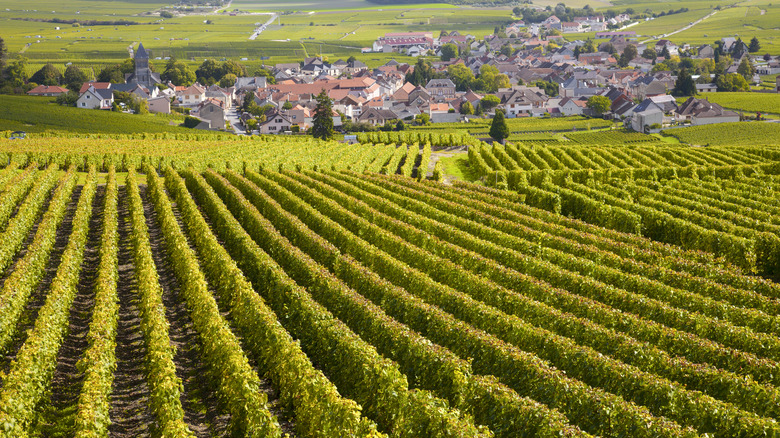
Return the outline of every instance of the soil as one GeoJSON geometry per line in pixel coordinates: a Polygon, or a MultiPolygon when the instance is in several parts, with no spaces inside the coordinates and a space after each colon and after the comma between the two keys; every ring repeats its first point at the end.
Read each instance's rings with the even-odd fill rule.
{"type": "MultiPolygon", "coordinates": [[[[16,335],[10,345],[2,366],[3,373],[8,373],[11,362],[16,356],[27,337],[27,331],[33,328],[38,312],[43,305],[67,244],[72,230],[72,221],[82,187],[77,185],[74,189],[63,219],[57,230],[55,242],[42,278],[37,287],[30,296],[16,329],[16,335]]],[[[26,253],[26,249],[33,240],[43,216],[43,213],[29,235],[23,249],[17,254],[14,266],[26,253]]],[[[48,209],[50,200],[47,200],[41,211],[48,209]]]]}
{"type": "Polygon", "coordinates": [[[82,358],[88,346],[87,335],[94,305],[95,288],[99,266],[104,204],[105,200],[105,185],[100,185],[97,189],[93,202],[93,206],[78,286],[78,291],[71,308],[69,330],[58,354],[57,365],[51,383],[51,396],[43,415],[43,437],[72,436],[79,396],[83,380],[83,373],[76,368],[77,361],[82,358]]]}
{"type": "Polygon", "coordinates": [[[146,186],[140,186],[140,190],[144,204],[144,210],[149,230],[151,249],[163,292],[163,301],[167,318],[170,325],[169,334],[172,345],[177,349],[174,359],[177,375],[181,380],[184,388],[181,400],[184,411],[184,420],[197,437],[228,437],[231,418],[230,414],[224,411],[218,401],[214,379],[204,378],[208,373],[208,367],[201,358],[199,336],[192,322],[181,291],[181,286],[176,277],[166,250],[164,238],[154,208],[148,195],[146,186]]]}
{"type": "Polygon", "coordinates": [[[113,438],[151,437],[151,426],[155,420],[149,408],[150,393],[146,378],[144,364],[147,351],[140,327],[140,315],[138,305],[137,285],[133,265],[131,233],[131,227],[128,208],[126,187],[120,186],[118,193],[119,197],[118,214],[119,247],[118,258],[118,287],[117,292],[120,305],[118,318],[116,356],[117,368],[115,372],[109,413],[111,424],[109,428],[109,436],[113,438]]]}

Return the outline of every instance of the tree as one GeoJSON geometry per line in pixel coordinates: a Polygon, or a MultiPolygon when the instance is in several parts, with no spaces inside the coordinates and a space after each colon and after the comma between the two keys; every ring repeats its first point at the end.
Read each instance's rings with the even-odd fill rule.
{"type": "Polygon", "coordinates": [[[642,57],[646,59],[656,59],[658,56],[657,52],[652,48],[646,48],[642,53],[642,57]]]}
{"type": "Polygon", "coordinates": [[[748,48],[748,52],[751,53],[755,53],[759,51],[761,47],[759,41],[756,37],[753,37],[750,42],[748,48]]]}
{"type": "Polygon", "coordinates": [[[749,91],[749,85],[743,76],[737,73],[731,73],[727,74],[721,75],[717,78],[716,83],[719,91],[749,91]]]}
{"type": "Polygon", "coordinates": [[[231,87],[231,86],[235,85],[237,79],[236,75],[232,73],[228,73],[221,78],[219,82],[219,86],[225,88],[231,87]]]}
{"type": "Polygon", "coordinates": [[[624,67],[628,66],[629,62],[638,56],[638,52],[637,48],[633,44],[629,44],[624,50],[620,57],[618,63],[620,67],[624,67]]]}
{"type": "Polygon", "coordinates": [[[6,84],[16,88],[21,88],[26,84],[28,79],[26,69],[26,63],[27,59],[17,55],[16,60],[10,63],[6,70],[6,77],[7,81],[6,84]]]}
{"type": "Polygon", "coordinates": [[[461,105],[460,109],[460,113],[464,115],[473,115],[474,113],[474,108],[473,106],[470,102],[466,101],[461,105]]]}
{"type": "Polygon", "coordinates": [[[477,88],[486,92],[491,93],[497,92],[499,88],[507,88],[511,86],[511,84],[507,75],[501,73],[496,66],[485,64],[480,67],[480,74],[478,79],[476,82],[477,88]]]}
{"type": "Polygon", "coordinates": [[[488,111],[494,108],[500,104],[500,100],[497,96],[493,95],[486,95],[480,102],[480,106],[484,111],[488,111]]]}
{"type": "Polygon", "coordinates": [[[350,56],[347,60],[346,62],[348,63],[352,63],[356,61],[358,59],[354,56],[350,56]]]}
{"type": "Polygon", "coordinates": [[[538,80],[534,82],[533,81],[532,85],[540,88],[545,91],[545,94],[550,97],[556,97],[559,93],[559,87],[557,83],[542,80],[538,80]]]}
{"type": "Polygon", "coordinates": [[[450,65],[447,69],[448,77],[455,83],[457,91],[465,91],[471,88],[474,81],[475,77],[471,69],[460,63],[458,64],[450,65]]]}
{"type": "Polygon", "coordinates": [[[665,45],[660,55],[666,59],[666,60],[670,59],[671,55],[669,51],[667,46],[665,45]]]}
{"type": "Polygon", "coordinates": [[[292,102],[288,100],[283,104],[282,108],[285,110],[291,110],[293,107],[292,102]]]}
{"type": "Polygon", "coordinates": [[[741,75],[746,79],[751,79],[756,72],[755,68],[752,64],[748,56],[747,56],[742,59],[737,69],[737,73],[741,75]]]}
{"type": "Polygon", "coordinates": [[[766,52],[764,56],[763,54],[763,60],[768,62],[769,61],[772,59],[771,54],[767,53],[766,52]]]}
{"type": "Polygon", "coordinates": [[[674,89],[672,91],[672,95],[677,97],[688,96],[692,96],[696,94],[696,85],[690,74],[688,73],[687,69],[683,68],[678,75],[675,85],[674,89]]]}
{"type": "Polygon", "coordinates": [[[609,42],[603,44],[599,47],[600,51],[606,52],[612,54],[618,53],[617,52],[617,51],[613,44],[609,42]]]}
{"type": "Polygon", "coordinates": [[[403,120],[398,120],[395,127],[396,131],[404,131],[406,128],[406,126],[403,120]]]}
{"type": "Polygon", "coordinates": [[[221,75],[219,79],[222,79],[225,75],[232,74],[238,77],[246,77],[246,68],[241,64],[235,61],[229,60],[223,62],[221,68],[221,75]]]}
{"type": "Polygon", "coordinates": [[[65,106],[75,106],[79,97],[78,91],[71,90],[66,93],[60,94],[56,99],[57,104],[65,106]]]}
{"type": "Polygon", "coordinates": [[[317,104],[313,118],[312,137],[324,140],[331,140],[334,136],[334,128],[332,116],[332,104],[331,100],[324,89],[316,96],[317,104]]]}
{"type": "Polygon", "coordinates": [[[510,133],[509,128],[506,122],[503,111],[497,110],[492,120],[490,129],[489,134],[495,141],[502,142],[509,137],[510,133]]]}
{"type": "Polygon", "coordinates": [[[7,49],[5,45],[4,41],[0,36],[0,86],[3,82],[4,73],[3,75],[3,73],[5,69],[5,59],[7,55],[7,49]]]}
{"type": "Polygon", "coordinates": [[[63,77],[63,81],[67,88],[73,91],[78,92],[83,84],[88,81],[88,77],[86,73],[75,65],[71,64],[66,69],[63,77]]]}
{"type": "Polygon", "coordinates": [[[573,55],[575,59],[579,59],[579,57],[581,53],[581,49],[579,45],[574,47],[573,55]]]}
{"type": "Polygon", "coordinates": [[[504,55],[508,57],[511,56],[512,52],[512,48],[511,45],[507,44],[504,44],[500,49],[500,54],[504,55]]]}
{"type": "Polygon", "coordinates": [[[188,65],[173,58],[171,58],[167,63],[165,69],[161,75],[161,78],[166,81],[169,81],[175,85],[180,86],[190,86],[196,81],[196,74],[192,71],[188,65]]]}
{"type": "Polygon", "coordinates": [[[593,41],[589,39],[581,46],[580,51],[580,53],[593,53],[596,51],[596,47],[593,41]]]}
{"type": "Polygon", "coordinates": [[[49,62],[30,77],[30,81],[34,82],[38,84],[52,86],[59,85],[63,77],[59,70],[50,63],[49,62]]]}
{"type": "Polygon", "coordinates": [[[207,59],[196,69],[195,73],[198,81],[204,84],[210,85],[216,83],[223,76],[223,72],[222,67],[218,65],[216,61],[212,59],[207,59]]]}
{"type": "Polygon", "coordinates": [[[120,83],[125,83],[124,75],[121,64],[115,64],[104,68],[100,71],[97,77],[97,81],[101,82],[120,83]]]}
{"type": "Polygon", "coordinates": [[[169,11],[161,11],[158,15],[162,18],[172,18],[175,16],[169,11]]]}
{"type": "Polygon", "coordinates": [[[595,95],[590,97],[587,102],[587,107],[593,111],[598,115],[601,115],[605,113],[610,109],[611,103],[610,99],[608,97],[599,95],[595,95]]]}
{"type": "Polygon", "coordinates": [[[458,51],[458,47],[454,44],[448,43],[441,46],[441,60],[446,62],[451,60],[457,57],[458,51]]]}

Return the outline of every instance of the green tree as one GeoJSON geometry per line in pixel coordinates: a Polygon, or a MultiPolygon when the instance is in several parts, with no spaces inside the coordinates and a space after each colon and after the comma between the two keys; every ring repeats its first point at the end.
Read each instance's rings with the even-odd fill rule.
{"type": "Polygon", "coordinates": [[[480,106],[484,111],[488,111],[494,108],[500,104],[500,100],[497,96],[493,95],[486,95],[480,102],[480,106]]]}
{"type": "Polygon", "coordinates": [[[596,47],[594,43],[591,39],[589,39],[581,46],[580,50],[580,53],[593,53],[596,51],[596,47]]]}
{"type": "Polygon", "coordinates": [[[507,75],[500,73],[497,67],[486,64],[480,67],[480,74],[478,79],[476,82],[477,88],[488,93],[493,93],[497,92],[499,88],[507,88],[511,86],[511,84],[507,75]]]}
{"type": "Polygon", "coordinates": [[[254,71],[253,75],[256,77],[266,77],[267,82],[270,84],[275,84],[276,80],[272,72],[264,68],[258,68],[258,69],[254,71]]]}
{"type": "Polygon", "coordinates": [[[652,48],[646,48],[642,53],[642,57],[646,59],[656,59],[658,56],[657,52],[652,48]]]}
{"type": "Polygon", "coordinates": [[[190,86],[196,81],[196,75],[187,64],[176,60],[175,58],[171,58],[166,64],[165,69],[161,75],[161,78],[165,81],[169,81],[175,85],[180,86],[190,86]]]}
{"type": "Polygon", "coordinates": [[[559,87],[557,83],[540,80],[535,81],[531,84],[545,91],[545,94],[550,97],[556,97],[559,93],[559,87]]]}
{"type": "Polygon", "coordinates": [[[509,128],[506,122],[503,110],[497,110],[492,120],[490,129],[489,134],[495,141],[502,142],[509,137],[510,133],[509,128]]]}
{"type": "Polygon", "coordinates": [[[610,99],[605,96],[596,95],[590,97],[587,102],[587,107],[594,111],[597,115],[601,115],[605,113],[610,109],[611,103],[610,99]]]}
{"type": "Polygon", "coordinates": [[[64,83],[68,89],[73,91],[78,92],[83,84],[89,80],[88,75],[83,70],[72,64],[66,68],[63,78],[64,83]]]}
{"type": "Polygon", "coordinates": [[[746,79],[750,79],[755,74],[756,70],[748,56],[744,56],[737,69],[737,73],[741,75],[746,79]]]}
{"type": "Polygon", "coordinates": [[[447,71],[449,78],[455,83],[457,91],[465,91],[471,88],[474,81],[475,77],[471,69],[460,63],[448,66],[447,71]]]}
{"type": "Polygon", "coordinates": [[[759,51],[761,47],[759,41],[756,37],[753,37],[750,42],[748,48],[748,52],[751,53],[755,53],[759,51]]]}
{"type": "Polygon", "coordinates": [[[624,50],[620,57],[618,61],[619,67],[627,67],[630,61],[637,57],[638,53],[637,48],[633,44],[629,44],[624,50]]]}
{"type": "Polygon", "coordinates": [[[216,83],[223,75],[223,69],[214,59],[208,59],[203,61],[195,72],[198,81],[204,84],[210,85],[216,83]]]}
{"type": "Polygon", "coordinates": [[[446,62],[458,57],[458,47],[454,44],[448,43],[441,46],[441,60],[446,62]]]}
{"type": "Polygon", "coordinates": [[[238,77],[247,77],[246,68],[241,64],[232,60],[228,60],[223,62],[221,68],[221,75],[219,79],[220,81],[225,75],[232,74],[238,77]]]}
{"type": "Polygon", "coordinates": [[[574,47],[573,55],[575,59],[579,59],[579,57],[581,53],[581,49],[579,45],[574,47]]]}
{"type": "Polygon", "coordinates": [[[403,131],[406,129],[406,125],[403,120],[398,120],[395,126],[395,130],[398,131],[403,131]]]}
{"type": "Polygon", "coordinates": [[[292,102],[288,100],[283,104],[282,108],[285,110],[291,110],[293,107],[292,102]]]}
{"type": "Polygon", "coordinates": [[[28,79],[26,65],[27,59],[18,55],[15,60],[9,64],[6,70],[6,85],[9,85],[15,88],[21,88],[26,84],[28,79]]]}
{"type": "Polygon", "coordinates": [[[474,113],[474,109],[473,105],[469,102],[467,101],[462,104],[460,108],[460,113],[464,115],[473,115],[474,113]]]}
{"type": "Polygon", "coordinates": [[[512,52],[512,48],[511,45],[507,44],[504,44],[500,49],[500,54],[504,55],[508,57],[511,56],[512,52]]]}
{"type": "Polygon", "coordinates": [[[221,78],[219,82],[219,86],[225,88],[231,87],[235,84],[237,79],[236,75],[232,73],[228,73],[221,78]]]}
{"type": "Polygon", "coordinates": [[[4,76],[4,72],[6,64],[5,59],[7,55],[7,49],[5,45],[4,41],[2,37],[0,37],[0,85],[2,85],[4,76]]]}
{"type": "Polygon", "coordinates": [[[57,104],[65,106],[75,106],[79,97],[78,91],[71,90],[66,93],[60,94],[62,95],[57,96],[56,100],[57,104]]]}
{"type": "Polygon", "coordinates": [[[332,116],[332,104],[331,100],[324,89],[316,96],[317,104],[313,118],[312,137],[324,140],[331,140],[334,136],[334,128],[332,116]]]}
{"type": "Polygon", "coordinates": [[[100,71],[97,77],[97,81],[101,82],[120,83],[125,83],[124,74],[121,64],[115,64],[104,68],[100,71]]]}
{"type": "Polygon", "coordinates": [[[34,82],[38,84],[52,86],[59,85],[63,77],[59,70],[50,63],[49,62],[30,77],[30,81],[34,82]]]}
{"type": "Polygon", "coordinates": [[[671,56],[667,46],[665,45],[660,55],[661,56],[665,58],[663,59],[669,60],[671,56]]]}
{"type": "Polygon", "coordinates": [[[749,85],[745,79],[741,74],[734,73],[720,75],[717,79],[716,82],[719,91],[749,91],[749,85]]]}
{"type": "Polygon", "coordinates": [[[672,95],[679,97],[688,96],[692,96],[696,94],[696,85],[690,74],[688,73],[687,69],[683,68],[678,75],[675,85],[674,89],[672,91],[672,95]]]}

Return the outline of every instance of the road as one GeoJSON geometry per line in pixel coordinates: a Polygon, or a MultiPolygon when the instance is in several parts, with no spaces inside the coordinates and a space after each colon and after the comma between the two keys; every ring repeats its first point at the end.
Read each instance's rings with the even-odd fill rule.
{"type": "Polygon", "coordinates": [[[234,106],[233,108],[227,110],[225,115],[227,121],[233,128],[233,132],[238,135],[245,135],[247,134],[243,126],[240,122],[239,115],[237,110],[234,106]]]}
{"type": "Polygon", "coordinates": [[[249,40],[255,40],[266,28],[268,26],[277,18],[277,14],[275,13],[263,13],[263,15],[271,15],[271,17],[268,21],[256,28],[254,32],[249,38],[249,40]]]}
{"type": "Polygon", "coordinates": [[[689,29],[698,24],[704,20],[716,14],[719,10],[714,10],[709,14],[691,23],[680,29],[667,33],[661,35],[657,35],[649,39],[640,42],[640,44],[644,44],[651,41],[667,37],[689,29]]]}

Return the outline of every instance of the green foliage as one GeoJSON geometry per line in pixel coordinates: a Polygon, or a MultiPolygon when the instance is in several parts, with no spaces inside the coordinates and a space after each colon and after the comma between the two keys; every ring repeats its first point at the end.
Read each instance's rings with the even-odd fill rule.
{"type": "Polygon", "coordinates": [[[493,118],[490,128],[489,134],[495,141],[501,142],[507,138],[510,134],[509,128],[505,120],[504,111],[498,110],[493,118]]]}
{"type": "Polygon", "coordinates": [[[186,116],[184,121],[183,126],[187,128],[194,128],[198,126],[202,121],[199,119],[195,117],[190,116],[186,116]]]}
{"type": "Polygon", "coordinates": [[[187,64],[176,60],[175,58],[171,58],[166,64],[165,70],[161,73],[161,78],[164,81],[169,81],[175,85],[180,86],[191,86],[196,80],[195,72],[192,71],[187,64]]]}
{"type": "Polygon", "coordinates": [[[593,111],[598,115],[603,114],[610,110],[611,102],[608,97],[599,95],[595,95],[590,97],[587,102],[587,107],[593,111]]]}
{"type": "Polygon", "coordinates": [[[749,91],[749,85],[742,74],[738,73],[731,73],[718,76],[716,83],[719,91],[749,91]]]}
{"type": "Polygon", "coordinates": [[[672,91],[672,95],[679,97],[688,96],[693,96],[697,94],[696,85],[694,81],[691,76],[685,68],[683,68],[678,75],[675,85],[674,89],[672,91]]]}
{"type": "Polygon", "coordinates": [[[473,115],[474,113],[474,108],[472,104],[469,101],[462,103],[460,109],[460,113],[466,115],[473,115]]]}
{"type": "Polygon", "coordinates": [[[447,43],[442,46],[440,50],[441,50],[441,60],[446,62],[458,57],[458,48],[455,44],[447,43]]]}
{"type": "Polygon", "coordinates": [[[72,64],[67,67],[63,76],[63,82],[68,89],[74,92],[78,93],[82,85],[89,80],[89,78],[86,72],[75,65],[72,64]]]}
{"type": "Polygon", "coordinates": [[[748,52],[751,53],[757,53],[761,48],[759,41],[756,37],[753,37],[750,42],[748,48],[748,52]]]}
{"type": "Polygon", "coordinates": [[[496,107],[500,104],[500,100],[497,96],[493,95],[485,95],[480,102],[480,106],[484,111],[488,111],[496,107]]]}
{"type": "Polygon", "coordinates": [[[317,105],[314,112],[313,123],[311,130],[313,137],[323,140],[328,140],[333,139],[334,135],[333,112],[331,100],[324,89],[317,96],[317,105]]]}
{"type": "Polygon", "coordinates": [[[49,86],[58,85],[63,81],[63,76],[58,69],[54,67],[51,63],[48,63],[39,70],[31,76],[29,80],[40,85],[47,85],[49,86]]]}

